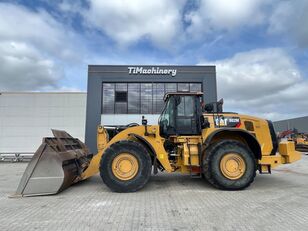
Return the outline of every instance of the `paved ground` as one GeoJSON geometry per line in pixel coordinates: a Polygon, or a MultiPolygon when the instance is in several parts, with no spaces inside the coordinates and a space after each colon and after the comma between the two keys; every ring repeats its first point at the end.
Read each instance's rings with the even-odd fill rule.
{"type": "Polygon", "coordinates": [[[234,192],[220,191],[213,188],[201,179],[191,179],[187,176],[161,174],[152,177],[146,188],[139,192],[126,194],[113,193],[103,184],[98,176],[94,177],[87,181],[76,185],[57,195],[15,199],[10,199],[6,196],[14,192],[27,163],[0,163],[0,230],[297,230],[308,230],[308,156],[303,156],[303,160],[288,166],[284,166],[275,171],[270,175],[258,175],[253,185],[246,190],[234,192]]]}

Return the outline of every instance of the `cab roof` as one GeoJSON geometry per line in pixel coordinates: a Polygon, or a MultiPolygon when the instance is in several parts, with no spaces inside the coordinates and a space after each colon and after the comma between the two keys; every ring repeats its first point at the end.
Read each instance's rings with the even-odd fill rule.
{"type": "Polygon", "coordinates": [[[178,95],[182,96],[180,95],[187,96],[185,95],[196,96],[201,96],[204,94],[201,92],[169,92],[165,94],[164,97],[164,101],[166,101],[170,96],[174,95],[178,95]]]}

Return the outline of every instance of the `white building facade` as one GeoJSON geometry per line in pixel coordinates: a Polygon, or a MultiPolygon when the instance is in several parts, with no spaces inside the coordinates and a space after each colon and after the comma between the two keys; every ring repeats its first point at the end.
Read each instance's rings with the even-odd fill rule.
{"type": "Polygon", "coordinates": [[[52,93],[28,92],[4,92],[0,94],[0,153],[34,153],[41,143],[43,137],[52,136],[51,129],[65,130],[73,136],[78,138],[84,141],[85,129],[86,105],[86,93],[77,92],[75,93],[64,93],[60,92],[52,93]]]}

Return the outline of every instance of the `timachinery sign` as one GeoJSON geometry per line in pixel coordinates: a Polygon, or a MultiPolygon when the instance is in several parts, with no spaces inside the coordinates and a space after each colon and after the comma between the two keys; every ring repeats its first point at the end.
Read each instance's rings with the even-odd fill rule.
{"type": "Polygon", "coordinates": [[[173,77],[175,77],[177,73],[177,69],[166,68],[154,67],[138,67],[134,66],[132,67],[128,67],[128,71],[130,75],[169,75],[173,77]]]}

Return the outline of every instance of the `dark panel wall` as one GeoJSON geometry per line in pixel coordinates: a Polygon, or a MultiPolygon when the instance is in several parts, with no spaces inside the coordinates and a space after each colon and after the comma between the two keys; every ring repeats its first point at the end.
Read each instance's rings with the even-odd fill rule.
{"type": "Polygon", "coordinates": [[[101,123],[102,83],[105,82],[158,82],[202,82],[204,94],[204,102],[213,102],[217,101],[216,71],[215,66],[159,66],[151,65],[147,66],[139,65],[131,65],[127,66],[121,65],[88,65],[88,84],[86,120],[86,128],[85,141],[87,145],[93,153],[97,153],[96,142],[96,128],[101,123]],[[173,77],[170,75],[129,75],[128,68],[132,66],[141,67],[141,66],[145,68],[158,67],[162,69],[177,69],[177,74],[173,77]]]}
{"type": "Polygon", "coordinates": [[[298,130],[298,132],[304,133],[308,133],[308,116],[304,117],[302,117],[291,119],[279,121],[274,122],[275,131],[278,132],[280,132],[291,129],[295,129],[294,128],[298,130]]]}

